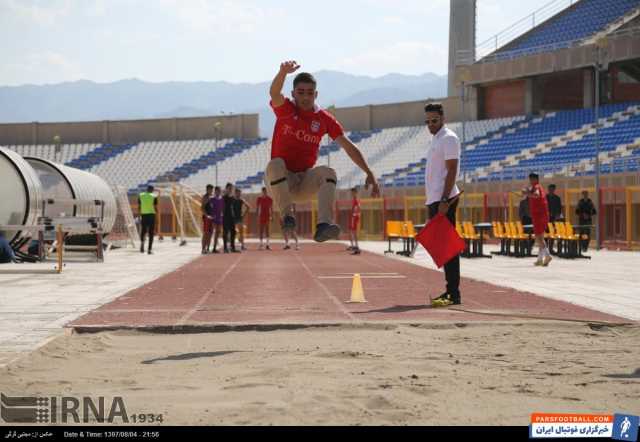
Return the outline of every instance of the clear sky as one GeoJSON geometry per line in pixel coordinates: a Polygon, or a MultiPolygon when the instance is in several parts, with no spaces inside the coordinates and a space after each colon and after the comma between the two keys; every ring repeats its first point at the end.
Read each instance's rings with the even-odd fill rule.
{"type": "MultiPolygon", "coordinates": [[[[428,71],[444,75],[447,71],[449,0],[325,0],[321,1],[267,0],[0,0],[0,85],[45,84],[84,79],[105,83],[133,77],[148,81],[200,81],[259,82],[271,79],[281,60],[295,59],[308,71],[328,69],[374,76],[390,73],[420,74],[428,71]]],[[[550,1],[478,0],[478,42],[483,41],[550,1]]]]}

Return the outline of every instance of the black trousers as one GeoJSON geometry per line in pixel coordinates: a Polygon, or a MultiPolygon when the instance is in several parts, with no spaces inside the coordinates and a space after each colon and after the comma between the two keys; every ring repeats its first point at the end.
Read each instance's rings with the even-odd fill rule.
{"type": "MultiPolygon", "coordinates": [[[[588,239],[582,240],[581,239],[581,243],[582,251],[585,252],[588,250],[589,242],[590,244],[591,234],[591,227],[581,227],[579,232],[581,236],[586,234],[587,238],[588,239]]],[[[580,220],[579,223],[582,226],[590,226],[592,225],[592,221],[591,219],[588,219],[584,220],[580,220]]]]}
{"type": "Polygon", "coordinates": [[[232,221],[223,221],[223,241],[224,249],[227,250],[229,245],[231,250],[235,250],[235,238],[236,234],[235,223],[232,221]]]}
{"type": "MultiPolygon", "coordinates": [[[[460,256],[458,255],[445,264],[444,268],[446,283],[446,292],[455,298],[460,298],[460,292],[459,288],[460,282],[460,256]]],[[[457,198],[450,206],[446,216],[455,228],[456,220],[456,211],[458,202],[457,198]]],[[[433,218],[438,212],[439,201],[428,206],[429,218],[433,218]]]]}
{"type": "Polygon", "coordinates": [[[144,248],[145,237],[148,232],[149,238],[149,243],[148,250],[150,251],[152,248],[155,232],[155,226],[156,214],[146,214],[141,216],[141,250],[145,249],[144,248]]]}

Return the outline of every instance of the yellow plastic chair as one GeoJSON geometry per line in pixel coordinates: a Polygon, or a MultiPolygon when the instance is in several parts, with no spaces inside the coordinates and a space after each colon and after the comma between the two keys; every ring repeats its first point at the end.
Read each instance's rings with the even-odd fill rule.
{"type": "Polygon", "coordinates": [[[388,250],[384,253],[393,253],[391,246],[391,239],[399,239],[402,237],[403,229],[403,221],[387,221],[386,224],[388,243],[388,250]]]}
{"type": "Polygon", "coordinates": [[[507,241],[507,237],[500,222],[492,221],[492,233],[494,238],[500,240],[500,252],[491,252],[495,254],[504,255],[508,254],[507,241]]]}
{"type": "Polygon", "coordinates": [[[548,225],[548,232],[545,232],[544,237],[546,239],[556,239],[557,233],[553,224],[554,223],[549,222],[548,225]]]}
{"type": "Polygon", "coordinates": [[[474,240],[480,240],[480,235],[476,232],[474,227],[472,223],[470,222],[464,222],[463,224],[463,228],[465,233],[469,239],[474,240]]]}

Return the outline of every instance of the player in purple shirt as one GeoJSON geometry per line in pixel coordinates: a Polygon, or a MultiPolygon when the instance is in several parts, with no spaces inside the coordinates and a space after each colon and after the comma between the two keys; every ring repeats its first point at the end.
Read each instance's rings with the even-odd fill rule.
{"type": "Polygon", "coordinates": [[[218,239],[220,235],[222,229],[223,221],[223,214],[224,204],[223,200],[221,196],[221,188],[217,185],[214,190],[214,195],[209,201],[209,208],[206,212],[211,216],[215,232],[214,236],[213,253],[219,253],[217,250],[218,239]]]}

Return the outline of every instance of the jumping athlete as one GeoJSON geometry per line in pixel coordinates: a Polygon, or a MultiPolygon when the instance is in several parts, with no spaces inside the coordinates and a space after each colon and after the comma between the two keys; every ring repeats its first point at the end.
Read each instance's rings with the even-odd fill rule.
{"type": "Polygon", "coordinates": [[[337,181],[336,171],[326,166],[315,166],[318,156],[320,143],[324,135],[328,134],[367,175],[365,186],[372,186],[372,196],[376,198],[379,194],[378,184],[363,155],[354,143],[345,136],[342,126],[330,113],[316,106],[315,101],[318,95],[315,78],[310,73],[301,73],[296,76],[293,82],[292,100],[285,98],[282,92],[286,76],[297,71],[301,67],[294,60],[281,63],[280,69],[273,81],[270,89],[271,105],[276,116],[276,121],[272,143],[271,160],[266,167],[265,182],[283,218],[282,222],[284,227],[290,229],[294,229],[296,224],[294,202],[307,202],[317,195],[318,199],[318,221],[314,237],[314,241],[321,242],[339,238],[341,228],[333,222],[333,211],[337,181]]]}

